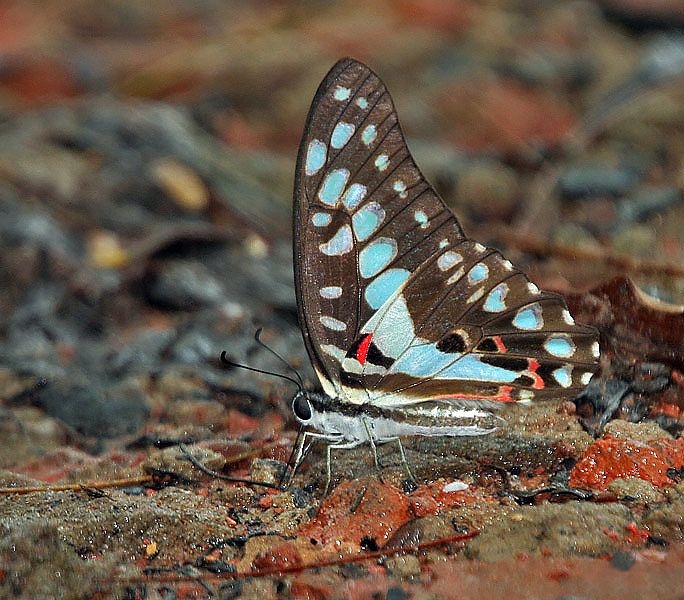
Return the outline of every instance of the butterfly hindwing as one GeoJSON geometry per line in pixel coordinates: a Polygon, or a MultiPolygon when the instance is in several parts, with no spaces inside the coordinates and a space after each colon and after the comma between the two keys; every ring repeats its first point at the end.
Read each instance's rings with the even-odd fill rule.
{"type": "Polygon", "coordinates": [[[423,402],[430,399],[514,401],[582,388],[596,369],[598,350],[594,329],[575,325],[561,296],[540,291],[496,251],[466,238],[457,220],[421,174],[406,145],[391,98],[379,78],[363,64],[347,58],[333,67],[314,97],[301,145],[296,169],[294,232],[295,274],[300,322],[308,351],[327,394],[346,402],[389,404],[423,402]]]}

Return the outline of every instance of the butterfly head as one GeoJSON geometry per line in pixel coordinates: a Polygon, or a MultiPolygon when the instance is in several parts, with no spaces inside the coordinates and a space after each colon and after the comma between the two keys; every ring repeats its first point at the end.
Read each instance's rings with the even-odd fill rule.
{"type": "Polygon", "coordinates": [[[314,408],[309,398],[311,393],[302,390],[295,395],[292,402],[292,410],[297,420],[303,425],[308,425],[312,419],[314,414],[314,408]]]}

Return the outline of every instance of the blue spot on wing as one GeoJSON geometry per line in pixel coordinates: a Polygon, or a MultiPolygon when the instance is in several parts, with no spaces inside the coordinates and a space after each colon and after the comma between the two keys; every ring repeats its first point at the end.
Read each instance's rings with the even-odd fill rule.
{"type": "Polygon", "coordinates": [[[373,202],[367,204],[354,214],[352,218],[352,226],[358,240],[363,241],[370,237],[385,217],[385,212],[377,203],[373,202]]]}
{"type": "Polygon", "coordinates": [[[575,351],[575,348],[572,342],[566,337],[550,337],[544,344],[544,348],[551,354],[558,357],[567,358],[573,355],[575,351]]]}
{"type": "Polygon", "coordinates": [[[498,285],[490,291],[483,305],[483,309],[488,312],[501,312],[506,309],[505,300],[506,296],[509,290],[508,285],[504,283],[498,285]]]}
{"type": "Polygon", "coordinates": [[[330,206],[335,206],[341,195],[347,183],[350,174],[347,169],[335,169],[327,175],[319,191],[318,196],[322,202],[330,206]]]}
{"type": "Polygon", "coordinates": [[[481,362],[478,355],[470,354],[466,354],[434,377],[437,379],[451,379],[472,380],[499,383],[511,383],[521,374],[517,371],[513,371],[481,362]]]}
{"type": "Polygon", "coordinates": [[[367,189],[363,184],[354,183],[348,188],[343,197],[342,201],[345,207],[350,210],[356,208],[366,195],[367,189]]]}
{"type": "Polygon", "coordinates": [[[571,369],[568,367],[561,367],[551,372],[554,378],[562,387],[566,388],[572,386],[571,369]]]}
{"type": "Polygon", "coordinates": [[[458,355],[444,353],[437,350],[435,344],[424,344],[420,345],[410,346],[398,360],[391,366],[391,372],[397,372],[415,377],[428,377],[450,364],[458,355]]]}
{"type": "Polygon", "coordinates": [[[334,148],[339,149],[345,146],[354,133],[355,127],[353,124],[343,122],[339,122],[334,129],[331,138],[331,146],[334,148]]]}
{"type": "Polygon", "coordinates": [[[365,300],[372,309],[379,309],[391,295],[406,281],[410,274],[409,270],[403,269],[390,269],[385,272],[373,280],[365,289],[365,300]]]}
{"type": "Polygon", "coordinates": [[[515,327],[522,330],[540,330],[544,325],[541,306],[535,303],[518,311],[512,322],[515,327]]]}
{"type": "Polygon", "coordinates": [[[312,140],[309,144],[306,157],[305,172],[308,175],[312,175],[318,172],[325,163],[327,150],[325,144],[318,140],[312,140]]]}
{"type": "Polygon", "coordinates": [[[395,241],[388,238],[379,238],[366,246],[359,254],[359,269],[362,277],[369,278],[374,276],[388,266],[397,254],[397,245],[395,241]]]}

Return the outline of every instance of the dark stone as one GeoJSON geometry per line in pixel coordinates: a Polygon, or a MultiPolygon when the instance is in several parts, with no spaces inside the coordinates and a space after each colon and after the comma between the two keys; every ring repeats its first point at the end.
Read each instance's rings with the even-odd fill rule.
{"type": "Polygon", "coordinates": [[[619,551],[614,554],[610,560],[610,564],[615,568],[622,571],[627,571],[635,564],[636,560],[634,553],[630,552],[623,551],[619,551]]]}
{"type": "Polygon", "coordinates": [[[600,382],[593,378],[589,384],[574,400],[581,423],[590,434],[597,435],[605,425],[617,412],[623,400],[630,390],[630,384],[620,379],[610,379],[600,382]]]}
{"type": "Polygon", "coordinates": [[[203,265],[194,262],[184,261],[175,261],[162,264],[146,284],[146,297],[153,304],[164,308],[176,310],[189,310],[204,306],[211,306],[219,304],[225,300],[226,295],[223,286],[203,265]]]}
{"type": "Polygon", "coordinates": [[[407,600],[409,596],[408,596],[407,592],[400,587],[395,586],[388,589],[386,596],[386,600],[407,600]]]}
{"type": "Polygon", "coordinates": [[[622,196],[640,181],[640,176],[637,172],[631,169],[602,166],[576,166],[568,169],[558,180],[559,191],[564,199],[581,199],[604,196],[617,197],[622,196]]]}
{"type": "Polygon", "coordinates": [[[36,392],[36,403],[49,415],[55,417],[85,436],[96,438],[113,438],[123,435],[129,435],[142,428],[149,414],[145,395],[142,390],[131,383],[110,384],[93,381],[75,381],[71,379],[50,381],[36,392]]]}

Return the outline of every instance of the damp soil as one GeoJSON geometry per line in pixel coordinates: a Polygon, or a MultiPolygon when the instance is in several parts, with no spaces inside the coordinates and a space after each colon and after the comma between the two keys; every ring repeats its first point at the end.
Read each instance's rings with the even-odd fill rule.
{"type": "Polygon", "coordinates": [[[0,8],[0,439],[0,598],[503,598],[679,598],[684,574],[684,224],[682,137],[684,129],[684,44],[676,29],[684,14],[676,2],[540,3],[413,0],[373,4],[348,1],[317,7],[277,2],[173,3],[52,1],[35,8],[18,0],[0,8]],[[254,335],[294,365],[312,390],[317,384],[299,333],[292,270],[290,208],[295,156],[309,102],[319,81],[336,60],[350,53],[379,71],[393,94],[417,162],[457,215],[469,235],[504,252],[541,287],[564,293],[576,320],[597,327],[601,338],[601,371],[580,396],[505,408],[498,431],[478,438],[408,438],[403,445],[417,485],[410,481],[394,444],[379,447],[380,470],[366,446],[333,454],[331,491],[325,496],[325,447],[316,444],[287,489],[277,489],[297,435],[290,382],[222,364],[219,357],[280,373],[284,366],[254,335]],[[268,483],[271,487],[231,481],[229,477],[268,483]]]}

